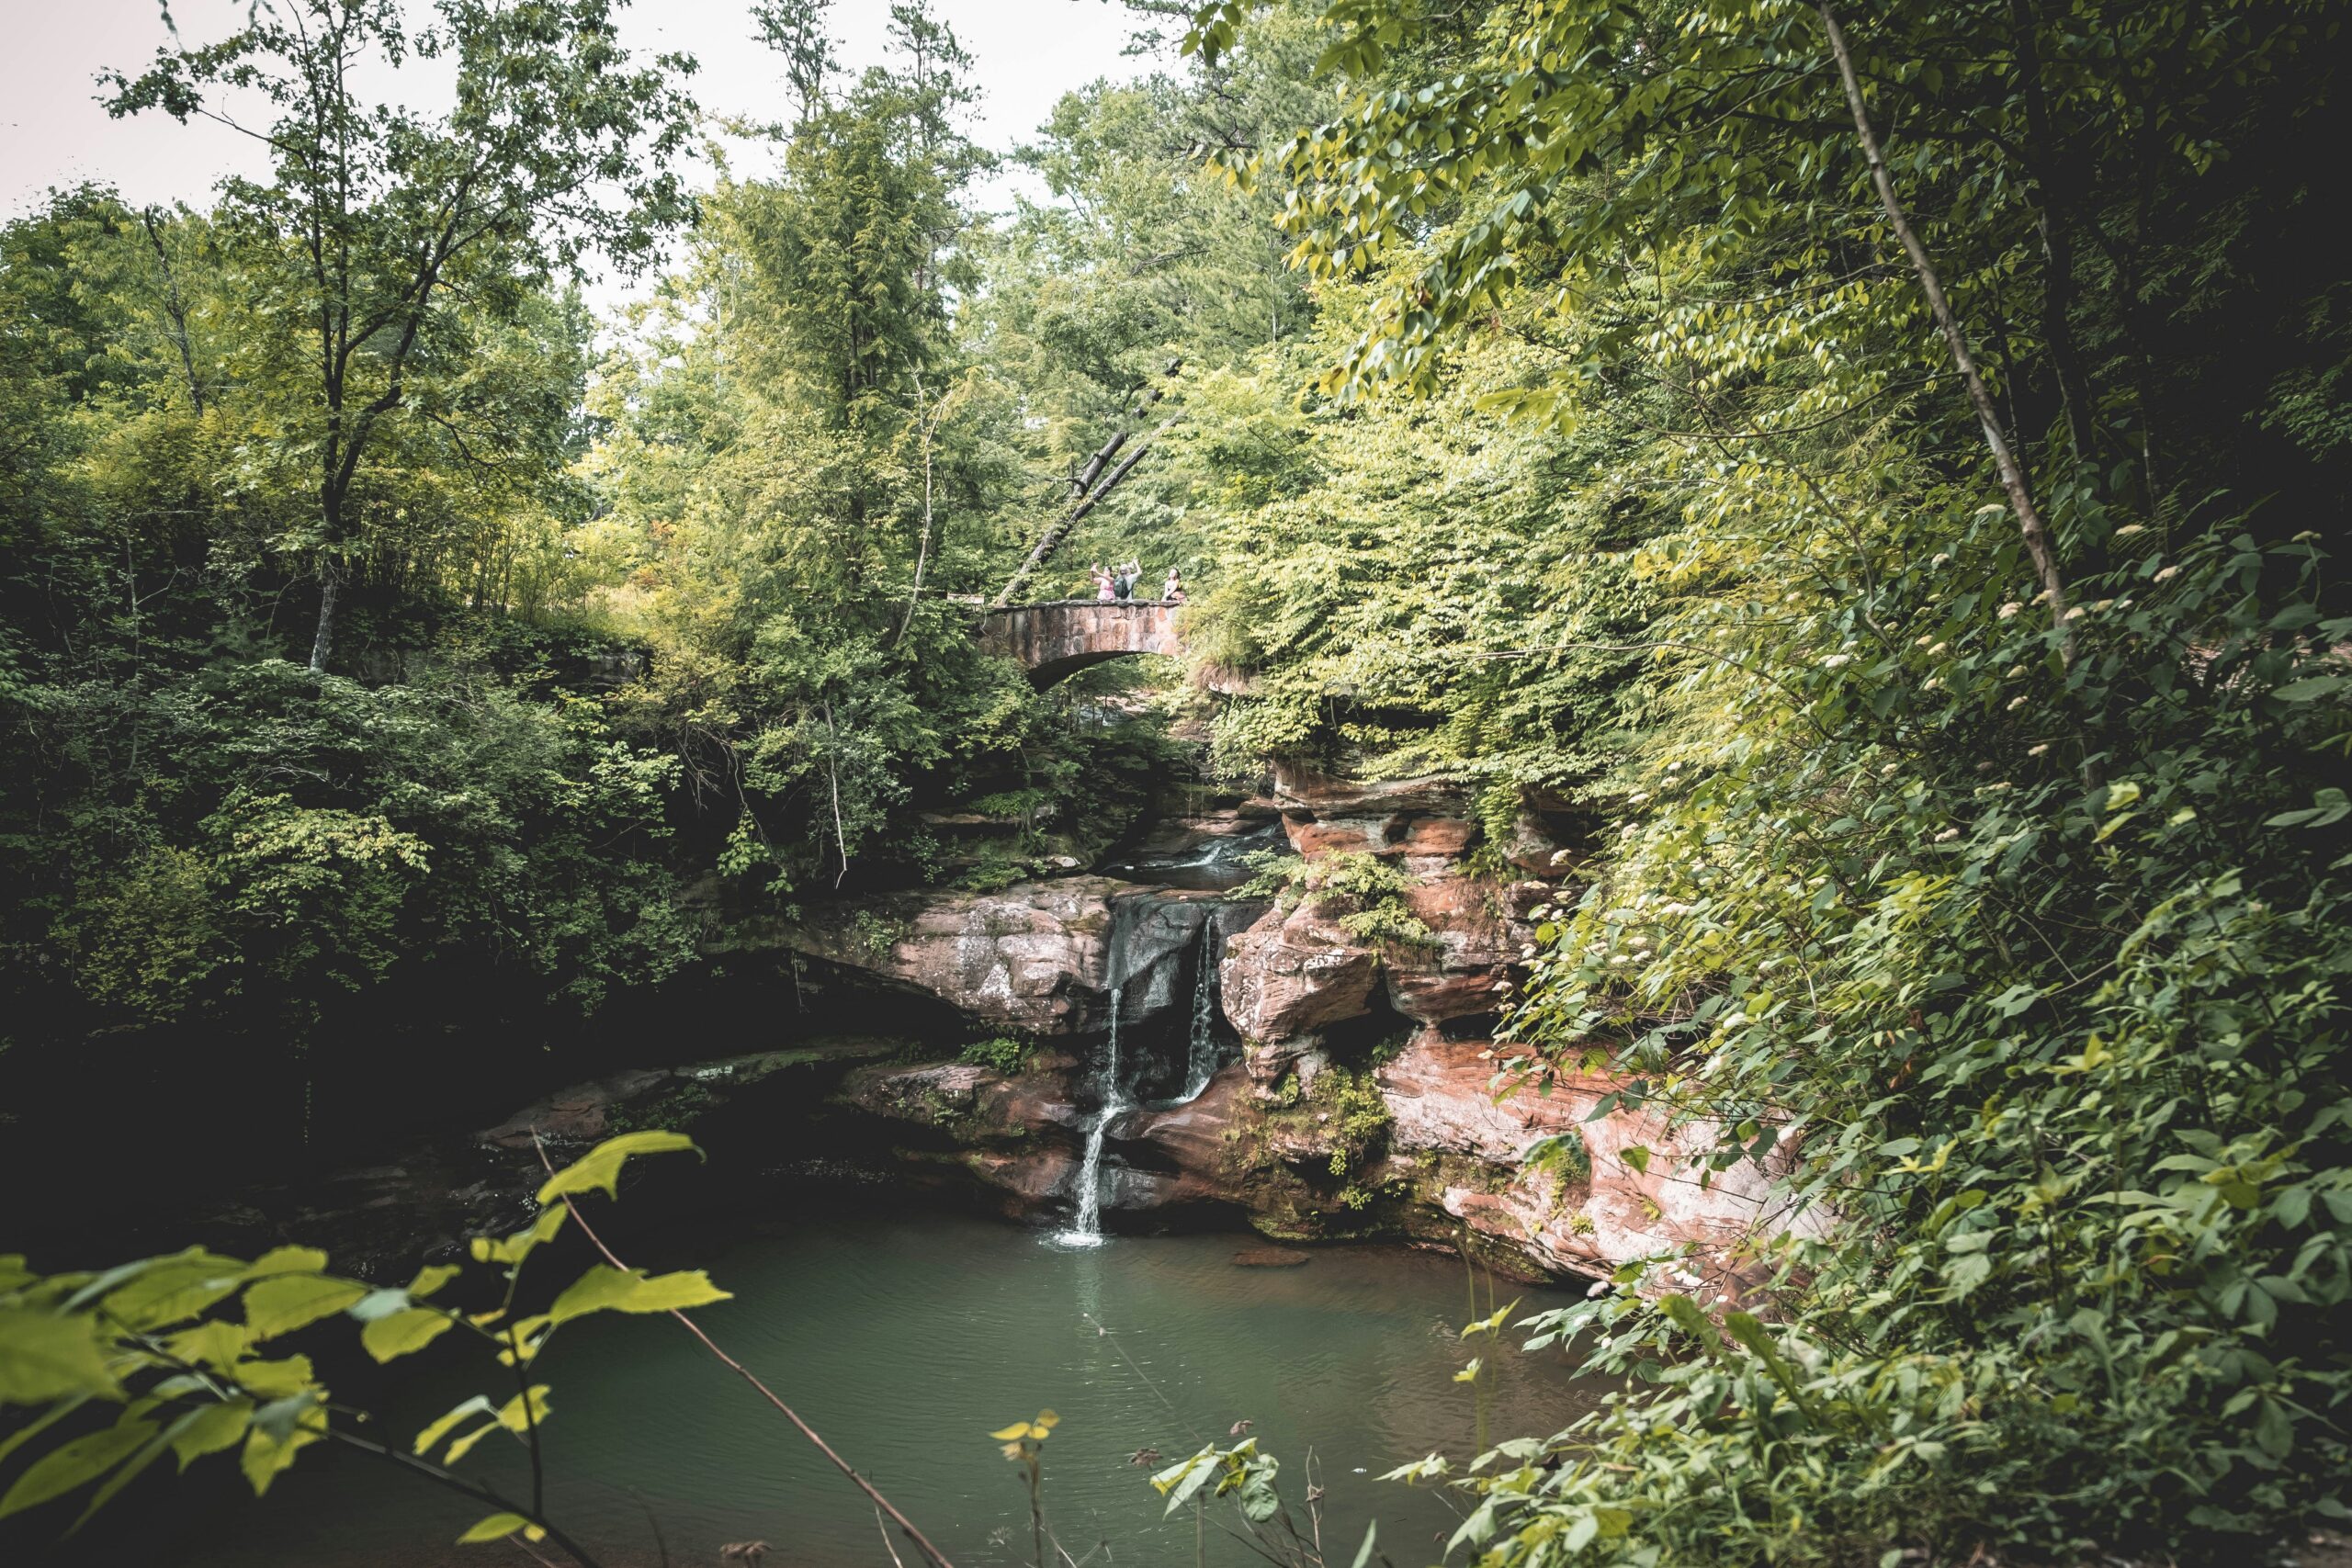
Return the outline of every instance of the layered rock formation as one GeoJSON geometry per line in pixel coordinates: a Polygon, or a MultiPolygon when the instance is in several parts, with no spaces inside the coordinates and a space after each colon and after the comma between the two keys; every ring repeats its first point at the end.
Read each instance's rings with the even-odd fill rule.
{"type": "Polygon", "coordinates": [[[1189,1008],[1194,964],[1204,925],[1216,925],[1222,938],[1241,931],[1263,905],[1234,902],[1210,893],[1149,886],[1101,875],[1023,883],[989,894],[956,891],[886,894],[827,906],[821,917],[799,922],[741,922],[719,952],[779,948],[950,1006],[981,1025],[1040,1038],[1084,1036],[1107,1026],[1112,987],[1123,988],[1122,1020],[1149,1023],[1166,1012],[1189,1008]]]}
{"type": "Polygon", "coordinates": [[[1403,908],[1430,931],[1430,942],[1371,943],[1351,937],[1340,924],[1347,911],[1328,900],[1310,899],[1287,910],[1277,908],[1228,945],[1222,977],[1228,1015],[1242,1036],[1261,1044],[1309,1049],[1332,1027],[1389,1012],[1407,1024],[1458,1024],[1455,1033],[1478,1033],[1513,983],[1521,953],[1533,938],[1528,914],[1560,890],[1555,881],[1526,875],[1521,868],[1569,854],[1569,845],[1531,813],[1521,818],[1507,875],[1482,874],[1470,864],[1481,835],[1460,787],[1431,779],[1359,784],[1303,771],[1281,770],[1275,774],[1273,796],[1293,851],[1310,863],[1334,855],[1363,855],[1391,865],[1410,879],[1403,908]]]}
{"type": "Polygon", "coordinates": [[[1264,835],[1269,822],[1308,864],[1351,855],[1394,869],[1385,915],[1418,920],[1426,938],[1356,936],[1364,897],[1308,893],[1267,905],[1090,875],[1022,885],[993,894],[899,895],[834,907],[821,921],[773,932],[779,943],[955,1006],[980,1024],[1021,1031],[1053,1047],[1012,1077],[965,1062],[865,1066],[849,1075],[838,1098],[910,1168],[977,1181],[1005,1213],[1056,1222],[1075,1204],[1080,1150],[1102,1101],[1102,1038],[1115,986],[1127,1044],[1121,1082],[1135,1101],[1107,1127],[1101,1197],[1115,1225],[1247,1222],[1281,1239],[1394,1235],[1464,1249],[1504,1271],[1536,1277],[1606,1272],[1629,1259],[1679,1252],[1736,1292],[1753,1233],[1770,1226],[1765,1173],[1745,1167],[1700,1178],[1690,1159],[1713,1145],[1707,1128],[1671,1129],[1656,1112],[1621,1111],[1586,1121],[1611,1083],[1596,1077],[1523,1086],[1519,1049],[1491,1043],[1502,1003],[1521,978],[1538,907],[1573,901],[1585,847],[1573,814],[1532,804],[1489,842],[1459,787],[1429,779],[1362,784],[1286,770],[1266,797],[1204,822],[1164,825],[1138,853],[1172,861],[1264,835]],[[1215,951],[1222,1018],[1240,1043],[1198,1096],[1181,1105],[1149,1102],[1182,1078],[1138,1058],[1180,1050],[1204,955],[1215,951]]]}

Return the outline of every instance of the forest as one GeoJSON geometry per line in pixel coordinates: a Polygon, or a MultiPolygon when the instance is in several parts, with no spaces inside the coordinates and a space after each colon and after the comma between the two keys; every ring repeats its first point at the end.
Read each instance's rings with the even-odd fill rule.
{"type": "MultiPolygon", "coordinates": [[[[933,1208],[1023,1205],[987,1225],[1061,1269],[1255,1229],[1300,1267],[1232,1271],[1236,1337],[1370,1246],[1441,1247],[1445,1368],[1476,1422],[1340,1477],[1344,1443],[1400,1417],[1387,1373],[1297,1427],[1205,1404],[1101,1303],[1076,1327],[1146,1413],[1214,1424],[1104,1461],[1145,1535],[1077,1521],[1079,1406],[1036,1362],[992,1438],[857,1369],[877,1422],[938,1430],[893,1467],[805,1442],[752,1393],[714,1382],[850,1526],[754,1515],[727,1562],[975,1563],[1272,1562],[1286,1566],[2328,1562],[2352,1535],[2352,598],[2338,572],[2352,489],[2352,276],[2325,215],[2352,207],[2344,8],[2314,0],[1125,0],[1135,71],[1077,83],[1011,148],[972,133],[989,73],[940,0],[893,3],[886,61],[850,63],[825,0],[754,0],[734,26],[775,76],[760,122],[713,122],[689,58],[625,48],[618,0],[270,0],[205,16],[93,88],[117,118],[239,118],[267,166],[166,205],[59,187],[0,231],[0,1556],[47,1561],[441,1562],[453,1530],[319,1551],[240,1546],[334,1449],[480,1517],[445,1560],[714,1563],[687,1481],[564,1513],[565,1403],[623,1373],[602,1318],[748,1342],[758,1299],[729,1249],[835,1189],[768,1169],[790,1151],[933,1208]],[[315,1194],[544,1096],[461,1236],[434,1250],[315,1194]],[[1142,615],[1176,651],[1100,659],[1058,680],[980,633],[1014,614],[1142,615]],[[410,1440],[401,1376],[465,1354],[487,1388],[410,1440]],[[1233,829],[1237,872],[1210,895],[1136,870],[1233,829]],[[809,1053],[730,1111],[690,1064],[809,1053]],[[672,1086],[571,1125],[559,1087],[628,1072],[672,1086]],[[990,1492],[967,1517],[920,1481],[934,1452],[972,1451],[990,1492]],[[415,58],[454,82],[424,107],[373,95],[368,69],[415,58]],[[1211,1156],[1176,1155],[1184,1107],[1230,1117],[1211,1156]],[[1373,1517],[1391,1491],[1443,1512],[1433,1540],[1373,1517]],[[141,1525],[210,1485],[167,1550],[141,1525]],[[1133,559],[1145,582],[1107,601],[1092,569],[1133,559]]],[[[790,1325],[741,1375],[803,1430],[790,1325]]],[[[938,1320],[967,1286],[910,1273],[938,1320]]],[[[1062,1343],[1042,1304],[1002,1336],[1062,1343]]]]}

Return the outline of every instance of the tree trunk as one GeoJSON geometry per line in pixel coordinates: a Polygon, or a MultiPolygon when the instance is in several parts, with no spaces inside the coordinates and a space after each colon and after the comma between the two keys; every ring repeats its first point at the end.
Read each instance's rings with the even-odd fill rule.
{"type": "Polygon", "coordinates": [[[323,672],[332,646],[334,617],[337,606],[341,572],[332,558],[322,558],[321,565],[322,599],[309,668],[313,674],[323,672]]]}
{"type": "MultiPolygon", "coordinates": [[[[1008,583],[990,603],[989,609],[1004,609],[1066,538],[1072,528],[1120,483],[1151,448],[1152,439],[1148,437],[1067,515],[1046,532],[1008,583]]],[[[1171,416],[1154,430],[1153,438],[1172,426],[1176,419],[1171,416]]],[[[1113,450],[1126,439],[1123,434],[1109,447],[1113,450]]]]}
{"type": "MultiPolygon", "coordinates": [[[[989,604],[989,609],[1005,608],[1067,537],[1069,531],[1128,474],[1150,446],[1150,436],[1096,485],[1097,478],[1126,444],[1133,434],[1131,426],[1115,432],[1069,480],[1075,503],[1070,511],[1044,535],[1012,578],[989,604]]],[[[1165,395],[1162,388],[1148,389],[1125,417],[1129,421],[1138,420],[1165,395]]],[[[1182,359],[1170,361],[1162,374],[1171,378],[1182,369],[1182,359]]],[[[1169,429],[1175,421],[1171,415],[1152,433],[1153,438],[1169,429]]]]}
{"type": "Polygon", "coordinates": [[[2075,652],[2067,596],[2046,528],[1984,382],[1930,260],[1909,222],[1884,161],[1844,34],[1826,0],[1818,6],[1877,192],[1893,228],[1909,257],[1926,298],[1978,416],[1998,475],[2040,581],[2064,665],[2073,666],[2075,652]]]}

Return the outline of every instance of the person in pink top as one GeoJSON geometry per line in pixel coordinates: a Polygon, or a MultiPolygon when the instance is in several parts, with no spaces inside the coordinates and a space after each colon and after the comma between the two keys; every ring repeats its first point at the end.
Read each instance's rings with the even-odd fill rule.
{"type": "Polygon", "coordinates": [[[1097,602],[1109,602],[1117,598],[1113,575],[1098,562],[1090,568],[1090,574],[1095,583],[1097,602]]]}

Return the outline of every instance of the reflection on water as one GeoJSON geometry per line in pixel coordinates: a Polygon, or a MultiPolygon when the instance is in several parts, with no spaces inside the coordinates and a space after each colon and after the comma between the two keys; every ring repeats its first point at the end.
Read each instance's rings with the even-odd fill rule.
{"type": "MultiPolygon", "coordinates": [[[[1285,1498],[1300,1502],[1310,1447],[1334,1555],[1346,1562],[1371,1516],[1399,1568],[1434,1561],[1455,1516],[1444,1498],[1375,1480],[1383,1471],[1439,1448],[1466,1457],[1474,1419],[1467,1391],[1450,1379],[1467,1356],[1455,1333],[1469,1313],[1458,1260],[1387,1249],[1327,1249],[1299,1268],[1240,1268],[1232,1259],[1244,1236],[1121,1239],[1091,1251],[1042,1247],[1029,1232],[968,1218],[864,1213],[823,1218],[709,1258],[714,1277],[737,1298],[696,1315],[714,1337],[786,1397],[964,1568],[1027,1562],[1025,1495],[986,1432],[1049,1405],[1063,1416],[1045,1453],[1048,1519],[1075,1557],[1107,1540],[1114,1564],[1192,1563],[1192,1520],[1165,1521],[1134,1452],[1153,1448],[1171,1461],[1242,1421],[1283,1463],[1285,1498]]],[[[872,1509],[777,1416],[666,1320],[598,1322],[549,1354],[542,1374],[554,1389],[548,1438],[554,1512],[611,1568],[656,1562],[649,1510],[677,1565],[715,1564],[721,1542],[766,1539],[771,1566],[888,1563],[872,1509]]],[[[238,1513],[234,1545],[181,1561],[243,1568],[515,1561],[506,1550],[445,1546],[482,1510],[341,1452],[301,1462],[265,1504],[238,1513]]],[[[1556,1357],[1507,1356],[1493,1429],[1498,1434],[1555,1431],[1590,1398],[1556,1357]]],[[[424,1379],[396,1402],[388,1436],[401,1438],[487,1382],[424,1379]]],[[[519,1451],[492,1455],[483,1468],[505,1486],[523,1483],[519,1451]]],[[[1207,1562],[1257,1561],[1211,1527],[1207,1562]]]]}

